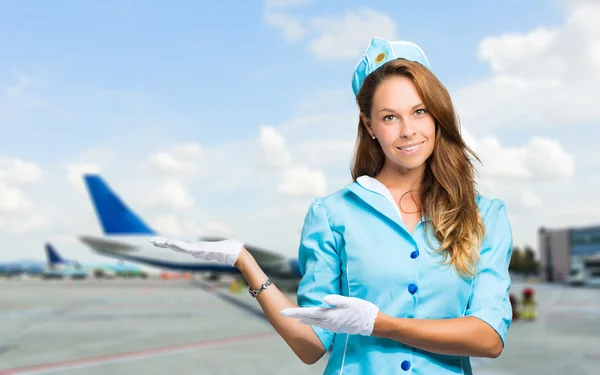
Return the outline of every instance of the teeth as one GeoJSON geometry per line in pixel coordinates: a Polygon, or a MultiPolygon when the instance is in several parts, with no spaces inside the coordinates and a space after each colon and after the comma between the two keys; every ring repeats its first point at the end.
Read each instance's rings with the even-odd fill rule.
{"type": "Polygon", "coordinates": [[[401,150],[410,151],[417,149],[421,144],[421,143],[408,147],[402,148],[400,148],[401,150]]]}

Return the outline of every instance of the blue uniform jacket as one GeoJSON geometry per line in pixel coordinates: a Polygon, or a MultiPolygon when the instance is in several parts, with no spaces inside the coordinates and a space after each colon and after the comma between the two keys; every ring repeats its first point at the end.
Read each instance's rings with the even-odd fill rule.
{"type": "MultiPolygon", "coordinates": [[[[303,275],[298,290],[298,306],[325,306],[321,299],[328,294],[337,294],[364,299],[377,305],[381,312],[394,317],[428,319],[439,319],[473,316],[481,319],[495,329],[504,343],[512,318],[512,311],[509,299],[510,278],[508,270],[512,249],[512,233],[503,201],[477,196],[477,203],[486,227],[486,234],[483,240],[477,277],[466,279],[460,277],[452,266],[440,263],[444,260],[427,243],[422,219],[411,235],[404,227],[400,213],[388,189],[374,178],[364,176],[335,193],[313,201],[305,218],[299,250],[300,269],[303,275]]],[[[436,354],[408,346],[393,340],[369,336],[338,334],[313,326],[315,332],[327,350],[332,351],[324,374],[348,375],[363,374],[472,374],[469,358],[436,354]]],[[[432,233],[427,237],[433,246],[439,245],[432,233]]]]}

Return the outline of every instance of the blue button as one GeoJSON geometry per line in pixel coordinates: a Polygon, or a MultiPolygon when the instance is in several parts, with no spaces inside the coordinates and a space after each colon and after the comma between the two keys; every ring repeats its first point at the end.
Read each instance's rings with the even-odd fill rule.
{"type": "Polygon", "coordinates": [[[419,255],[419,251],[417,250],[413,250],[415,251],[411,252],[410,257],[413,259],[417,258],[419,255]]]}
{"type": "Polygon", "coordinates": [[[417,286],[414,284],[410,284],[408,287],[408,291],[412,294],[414,294],[417,290],[417,286]]]}
{"type": "Polygon", "coordinates": [[[409,361],[406,360],[402,362],[401,365],[402,370],[407,371],[410,369],[410,365],[411,366],[409,361]]]}

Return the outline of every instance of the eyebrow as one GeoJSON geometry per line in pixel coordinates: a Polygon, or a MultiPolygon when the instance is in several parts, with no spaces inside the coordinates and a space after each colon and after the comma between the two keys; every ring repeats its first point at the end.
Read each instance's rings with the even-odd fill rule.
{"type": "MultiPolygon", "coordinates": [[[[389,112],[398,113],[394,110],[389,108],[384,108],[378,111],[379,112],[385,112],[385,111],[389,112]]],[[[417,107],[424,106],[424,104],[422,103],[420,103],[415,105],[410,109],[413,110],[417,108],[417,107]]]]}

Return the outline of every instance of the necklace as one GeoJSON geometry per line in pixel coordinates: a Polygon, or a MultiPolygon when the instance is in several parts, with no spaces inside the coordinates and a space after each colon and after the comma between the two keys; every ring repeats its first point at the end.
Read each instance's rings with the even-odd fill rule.
{"type": "MultiPolygon", "coordinates": [[[[398,205],[401,212],[408,214],[415,214],[420,212],[421,211],[417,204],[417,210],[413,212],[409,212],[404,210],[401,203],[404,196],[405,195],[409,193],[411,191],[407,191],[401,196],[398,202],[398,205]]],[[[414,203],[414,198],[413,201],[414,203]]],[[[416,205],[416,202],[415,203],[416,205]]]]}

